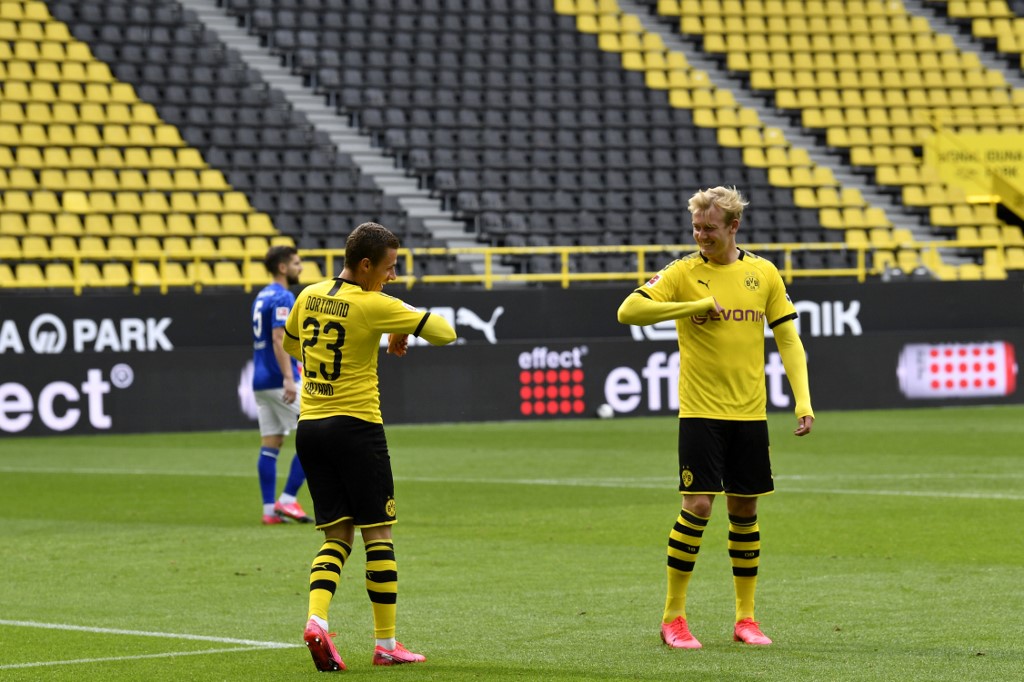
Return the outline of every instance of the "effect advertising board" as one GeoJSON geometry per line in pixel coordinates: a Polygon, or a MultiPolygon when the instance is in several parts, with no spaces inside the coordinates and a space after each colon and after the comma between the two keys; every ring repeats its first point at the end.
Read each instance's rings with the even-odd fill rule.
{"type": "MultiPolygon", "coordinates": [[[[116,433],[254,428],[255,413],[251,393],[250,296],[241,294],[183,294],[151,297],[111,296],[64,298],[41,296],[0,297],[0,436],[66,433],[116,433]]],[[[678,406],[676,375],[679,359],[673,322],[640,328],[619,325],[614,311],[633,286],[543,288],[490,291],[425,287],[390,290],[392,294],[450,320],[461,338],[452,346],[436,349],[414,340],[407,358],[380,355],[382,409],[386,423],[591,417],[603,403],[621,415],[673,414],[678,406]]],[[[816,410],[1024,402],[1024,391],[1019,390],[1019,354],[1024,346],[1024,290],[1019,283],[803,284],[790,287],[808,357],[812,394],[816,410]]],[[[792,398],[770,332],[765,331],[766,386],[769,410],[792,410],[792,398]]]]}

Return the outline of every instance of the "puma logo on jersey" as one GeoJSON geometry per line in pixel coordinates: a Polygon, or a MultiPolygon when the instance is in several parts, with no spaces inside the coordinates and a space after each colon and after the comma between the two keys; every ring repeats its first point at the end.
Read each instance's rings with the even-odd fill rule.
{"type": "Polygon", "coordinates": [[[710,288],[710,280],[706,281],[701,280],[697,278],[697,282],[702,285],[706,287],[705,288],[709,290],[710,288]]]}

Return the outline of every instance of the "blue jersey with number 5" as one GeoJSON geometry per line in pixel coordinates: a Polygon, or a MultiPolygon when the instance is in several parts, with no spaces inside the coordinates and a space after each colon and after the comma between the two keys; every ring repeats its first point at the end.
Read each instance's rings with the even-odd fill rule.
{"type": "MultiPolygon", "coordinates": [[[[252,306],[253,351],[253,391],[283,387],[283,377],[273,347],[273,328],[284,326],[296,297],[286,288],[275,282],[263,288],[256,297],[252,306]]],[[[299,380],[298,362],[294,359],[290,359],[294,379],[299,380]]]]}

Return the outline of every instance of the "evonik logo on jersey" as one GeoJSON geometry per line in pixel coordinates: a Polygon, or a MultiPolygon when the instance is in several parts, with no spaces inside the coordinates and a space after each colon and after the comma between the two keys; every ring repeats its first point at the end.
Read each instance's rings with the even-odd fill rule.
{"type": "MultiPolygon", "coordinates": [[[[798,301],[794,304],[799,316],[795,322],[801,334],[812,337],[845,336],[843,335],[859,336],[864,333],[859,318],[861,304],[859,300],[849,301],[798,301]]],[[[670,320],[642,327],[630,325],[630,333],[634,341],[673,341],[677,339],[675,321],[670,320]]],[[[765,323],[765,337],[770,339],[774,335],[765,323]]]]}
{"type": "Polygon", "coordinates": [[[156,318],[122,318],[118,320],[107,318],[96,320],[89,318],[78,318],[71,320],[70,325],[53,313],[38,314],[24,329],[19,329],[15,320],[3,320],[0,324],[0,354],[11,353],[20,355],[30,351],[38,355],[62,353],[68,351],[76,353],[93,352],[119,352],[134,351],[143,352],[172,351],[174,347],[167,334],[172,321],[170,317],[156,318]]]}
{"type": "Polygon", "coordinates": [[[705,315],[695,315],[690,317],[690,321],[694,324],[699,325],[703,325],[709,321],[742,322],[753,322],[763,324],[765,315],[763,311],[747,309],[738,309],[728,310],[722,310],[722,313],[712,312],[705,315]]]}

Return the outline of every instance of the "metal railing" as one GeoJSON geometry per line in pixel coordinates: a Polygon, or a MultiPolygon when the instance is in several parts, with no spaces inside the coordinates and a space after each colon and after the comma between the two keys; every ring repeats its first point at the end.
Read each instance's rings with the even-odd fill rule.
{"type": "MultiPolygon", "coordinates": [[[[664,265],[673,258],[695,251],[694,244],[662,245],[505,247],[421,248],[399,248],[399,283],[408,286],[434,284],[478,284],[489,290],[499,284],[555,283],[565,288],[576,282],[646,282],[658,269],[647,268],[647,256],[664,253],[664,265]],[[422,259],[470,254],[483,256],[484,272],[468,274],[417,274],[422,259]],[[611,273],[574,271],[573,255],[633,255],[636,267],[611,273]],[[559,266],[557,272],[502,272],[494,266],[507,258],[557,255],[559,266]]],[[[45,259],[47,263],[61,262],[71,265],[71,282],[56,283],[45,280],[29,281],[0,277],[0,290],[37,289],[71,289],[77,296],[87,289],[128,287],[136,293],[152,290],[166,293],[172,288],[193,288],[197,293],[208,287],[240,287],[247,292],[264,285],[267,279],[260,258],[226,259],[212,255],[178,258],[169,256],[97,259],[73,255],[45,259]],[[121,262],[129,264],[130,282],[117,284],[86,279],[83,264],[121,262]],[[224,279],[200,274],[201,264],[224,260],[240,263],[239,277],[224,279]],[[140,266],[143,262],[155,264],[158,280],[140,278],[140,266]],[[171,277],[168,263],[184,264],[185,279],[171,277]]],[[[981,240],[959,241],[902,242],[885,247],[868,244],[829,243],[787,243],[741,244],[742,248],[757,253],[780,253],[779,272],[788,284],[799,278],[851,277],[860,282],[883,273],[886,265],[867,255],[881,252],[914,251],[919,257],[926,252],[954,250],[960,253],[990,250],[996,267],[1003,268],[1005,246],[1002,242],[981,240]],[[823,252],[844,251],[855,253],[855,266],[843,268],[800,268],[794,262],[794,254],[802,252],[823,252]]],[[[344,251],[336,249],[308,249],[299,252],[305,261],[314,260],[321,264],[324,277],[332,276],[342,270],[344,251]]],[[[30,259],[1,259],[0,264],[26,262],[30,259]]],[[[307,277],[305,283],[316,281],[307,277]]]]}

